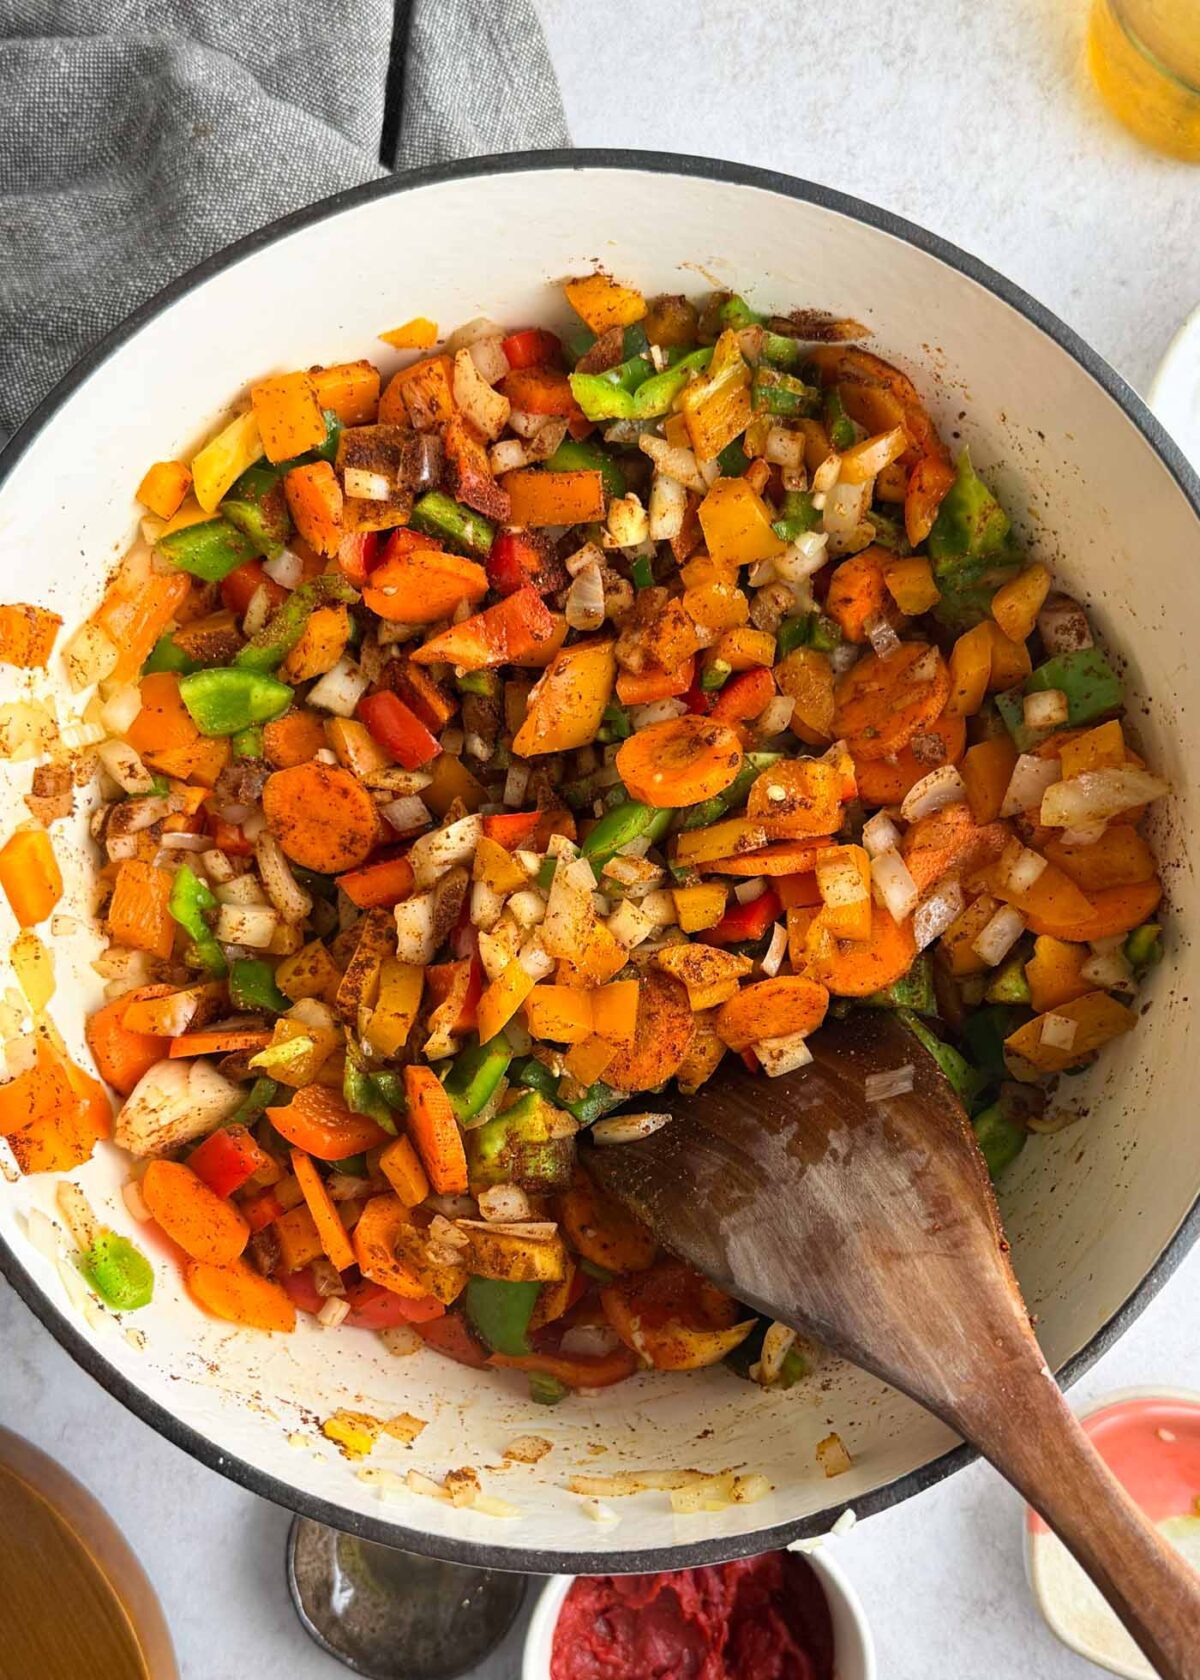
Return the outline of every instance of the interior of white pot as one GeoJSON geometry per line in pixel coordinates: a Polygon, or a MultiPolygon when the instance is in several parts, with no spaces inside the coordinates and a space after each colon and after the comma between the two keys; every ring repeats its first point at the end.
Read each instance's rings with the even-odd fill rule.
{"type": "MultiPolygon", "coordinates": [[[[1184,840],[1197,829],[1197,793],[1186,746],[1199,705],[1197,520],[1171,474],[1115,400],[1053,339],[976,281],[900,238],[832,209],[758,186],[666,173],[567,167],[451,179],[355,204],[240,258],[173,302],[90,373],[22,453],[0,491],[0,598],[41,601],[73,623],[95,603],[108,570],[137,528],[133,489],[150,461],[189,453],[251,381],[273,371],[368,354],[386,370],[396,359],[375,335],[419,313],[436,317],[444,330],[482,313],[513,327],[563,316],[556,280],[599,263],[648,292],[734,287],[762,307],[823,306],[870,324],[879,350],[913,372],[949,440],[969,443],[977,466],[997,485],[1030,545],[1092,606],[1099,630],[1127,660],[1134,724],[1148,756],[1178,790],[1160,829],[1171,902],[1167,960],[1148,985],[1142,1024],[1064,1093],[1085,1117],[1055,1137],[1034,1138],[1004,1181],[1001,1198],[1018,1268],[1052,1366],[1081,1351],[1147,1276],[1200,1188],[1200,1139],[1185,1034],[1187,995],[1200,981],[1188,928],[1197,921],[1196,884],[1184,840]]],[[[818,1518],[928,1463],[953,1443],[942,1427],[872,1379],[835,1366],[798,1391],[767,1394],[720,1370],[679,1377],[649,1375],[548,1410],[527,1402],[521,1377],[474,1374],[428,1352],[390,1359],[369,1333],[320,1331],[307,1320],[292,1338],[233,1332],[194,1309],[161,1255],[154,1303],[128,1323],[72,1303],[53,1264],[27,1241],[24,1213],[53,1207],[54,1182],[36,1178],[0,1186],[0,1233],[30,1280],[92,1350],[92,1367],[126,1397],[156,1405],[202,1437],[215,1461],[241,1460],[266,1493],[337,1506],[341,1522],[395,1522],[407,1541],[450,1553],[477,1546],[594,1560],[702,1543],[733,1552],[758,1530],[818,1518]],[[394,1472],[472,1464],[520,1513],[500,1520],[367,1483],[315,1428],[337,1406],[429,1421],[414,1448],[384,1441],[368,1464],[394,1472]],[[675,1518],[661,1492],[618,1502],[619,1522],[597,1523],[564,1484],[573,1473],[670,1466],[762,1471],[774,1486],[767,1500],[717,1513],[675,1518]],[[854,1468],[830,1483],[814,1461],[814,1444],[833,1428],[850,1449],[854,1468]],[[533,1430],[555,1444],[538,1466],[501,1469],[505,1443],[533,1430]]],[[[97,996],[83,824],[63,850],[76,934],[56,939],[56,1020],[78,1051],[83,1017],[97,996]]],[[[133,1232],[120,1196],[124,1161],[105,1145],[80,1177],[103,1218],[133,1232]]],[[[4,766],[9,826],[21,817],[29,767],[4,766]]],[[[3,698],[28,691],[28,680],[6,671],[3,698]]],[[[4,947],[17,931],[0,907],[4,947]]]]}

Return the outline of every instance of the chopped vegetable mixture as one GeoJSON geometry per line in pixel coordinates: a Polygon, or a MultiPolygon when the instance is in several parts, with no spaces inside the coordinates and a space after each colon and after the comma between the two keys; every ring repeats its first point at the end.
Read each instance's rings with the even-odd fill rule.
{"type": "MultiPolygon", "coordinates": [[[[47,827],[70,813],[80,774],[53,742],[27,799],[32,816],[0,850],[0,881],[22,930],[19,972],[34,1021],[0,1090],[0,1129],[22,1172],[70,1171],[108,1134],[130,1157],[129,1209],[177,1244],[189,1293],[207,1313],[257,1330],[292,1331],[298,1310],[323,1324],[412,1336],[459,1363],[525,1372],[534,1401],[717,1361],[762,1384],[787,1387],[807,1372],[811,1351],[657,1249],[649,1230],[603,1195],[576,1159],[580,1131],[614,1147],[670,1124],[673,1092],[697,1092],[730,1054],[772,1078],[802,1067],[825,1015],[860,1008],[895,1010],[959,1093],[994,1176],[1043,1128],[1051,1085],[1135,1025],[1138,982],[1160,955],[1158,867],[1139,823],[1168,786],[1141,760],[1122,723],[1122,684],[1081,608],[1030,555],[965,450],[954,460],[909,378],[862,346],[862,328],[810,312],[764,317],[737,295],[651,298],[598,272],[567,283],[567,330],[473,322],[445,341],[425,318],[380,336],[406,358],[386,381],[369,359],[271,376],[189,462],[155,462],[139,485],[143,537],[64,652],[100,785],[90,829],[101,860],[105,1000],[86,1025],[99,1083],[71,1062],[46,1012],[54,977],[38,934],[64,891],[47,827]]],[[[86,1276],[117,1311],[150,1299],[152,1270],[125,1238],[104,1230],[82,1261],[86,1276]]],[[[0,608],[0,659],[25,669],[46,665],[61,622],[54,614],[25,604],[0,608]]],[[[910,1066],[875,1078],[878,1100],[911,1087],[910,1066]]]]}

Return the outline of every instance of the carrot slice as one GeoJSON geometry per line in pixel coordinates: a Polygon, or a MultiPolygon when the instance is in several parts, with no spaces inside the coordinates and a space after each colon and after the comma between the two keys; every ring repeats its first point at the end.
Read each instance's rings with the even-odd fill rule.
{"type": "Polygon", "coordinates": [[[197,1304],[214,1316],[241,1325],[266,1331],[291,1332],[295,1327],[296,1309],[286,1292],[280,1285],[260,1275],[241,1259],[231,1265],[218,1265],[192,1260],[184,1268],[185,1285],[197,1304]]]}
{"type": "Polygon", "coordinates": [[[717,1034],[732,1049],[740,1051],[758,1040],[811,1032],[821,1024],[826,1012],[829,994],[825,986],[804,976],[781,976],[757,982],[744,988],[719,1008],[715,1023],[717,1034]]]}
{"type": "MultiPolygon", "coordinates": [[[[909,745],[890,759],[855,759],[855,768],[859,797],[869,806],[899,804],[915,784],[935,767],[934,762],[919,760],[909,745]]],[[[940,740],[944,755],[938,762],[956,764],[962,759],[966,742],[965,718],[943,714],[921,732],[931,743],[940,740]]]]}
{"type": "Polygon", "coordinates": [[[141,1183],[142,1195],[153,1217],[170,1238],[192,1259],[219,1266],[231,1264],[240,1257],[249,1239],[249,1226],[239,1211],[230,1203],[219,1196],[187,1165],[157,1158],[149,1163],[141,1183]]]}
{"type": "Polygon", "coordinates": [[[697,804],[720,793],[734,780],[744,760],[740,738],[733,728],[707,718],[689,715],[645,727],[623,743],[617,754],[616,767],[632,798],[657,807],[670,808],[697,804]]]}
{"type": "Polygon", "coordinates": [[[363,865],[381,837],[381,823],[370,793],[347,770],[315,761],[277,771],[268,778],[261,798],[269,829],[291,860],[318,873],[340,874],[363,865]]]}
{"type": "Polygon", "coordinates": [[[333,1201],[311,1158],[300,1150],[294,1148],[289,1152],[292,1166],[315,1224],[325,1254],[338,1271],[345,1271],[356,1262],[353,1247],[333,1201]]]}
{"type": "MultiPolygon", "coordinates": [[[[870,938],[864,941],[829,941],[831,948],[817,961],[810,963],[810,973],[825,984],[831,994],[852,997],[865,997],[897,981],[907,973],[917,955],[910,922],[896,923],[886,910],[876,904],[873,908],[870,938]]],[[[789,911],[789,934],[793,916],[804,917],[807,911],[789,911]]]]}
{"type": "Polygon", "coordinates": [[[812,871],[820,854],[837,843],[830,836],[806,840],[784,840],[738,856],[732,856],[701,863],[697,866],[706,874],[723,874],[748,877],[805,874],[812,871]]]}
{"type": "Polygon", "coordinates": [[[917,887],[922,892],[945,875],[981,867],[997,858],[1011,836],[1007,824],[998,821],[985,825],[977,824],[969,805],[963,802],[950,805],[913,823],[903,837],[902,854],[917,887]]]}
{"type": "Polygon", "coordinates": [[[272,1037],[270,1030],[236,1029],[226,1031],[200,1032],[184,1034],[171,1039],[168,1055],[171,1059],[186,1058],[202,1055],[218,1054],[222,1055],[242,1051],[257,1052],[267,1047],[272,1037]]]}
{"type": "Polygon", "coordinates": [[[440,1081],[430,1068],[409,1065],[404,1068],[405,1089],[409,1106],[408,1127],[433,1189],[439,1194],[465,1194],[467,1187],[467,1162],[461,1134],[448,1097],[440,1081]]]}
{"type": "Polygon", "coordinates": [[[415,1207],[425,1200],[430,1191],[428,1179],[410,1139],[405,1135],[392,1140],[382,1151],[379,1158],[379,1167],[404,1207],[415,1207]]]}
{"type": "Polygon", "coordinates": [[[1086,918],[1074,919],[1049,911],[1031,915],[1028,922],[1029,931],[1075,943],[1084,943],[1128,933],[1153,915],[1162,897],[1162,883],[1155,879],[1104,889],[1087,894],[1092,911],[1086,918]]]}
{"type": "Polygon", "coordinates": [[[380,906],[393,906],[408,895],[413,885],[414,873],[407,857],[397,856],[368,865],[339,877],[337,883],[355,905],[364,909],[380,906]]]}
{"type": "Polygon", "coordinates": [[[301,1087],[287,1106],[267,1108],[266,1113],[273,1126],[291,1144],[322,1161],[337,1161],[365,1151],[385,1142],[388,1134],[369,1117],[352,1112],[338,1093],[320,1084],[301,1087]]]}
{"type": "Polygon", "coordinates": [[[687,1054],[695,1030],[694,1019],[685,988],[676,980],[657,970],[649,970],[642,978],[639,989],[635,1029],[631,1041],[621,1045],[606,1071],[606,1081],[615,1088],[627,1091],[649,1090],[674,1076],[687,1054]]]}
{"type": "Polygon", "coordinates": [[[938,650],[922,642],[907,642],[884,660],[874,653],[864,656],[840,678],[835,688],[834,734],[845,739],[855,759],[879,759],[898,753],[941,714],[949,694],[949,674],[938,650]]]}
{"type": "Polygon", "coordinates": [[[288,768],[310,761],[327,744],[323,719],[316,713],[302,708],[293,708],[281,717],[266,724],[263,730],[264,757],[275,768],[288,768]]]}
{"type": "Polygon", "coordinates": [[[657,1253],[657,1244],[650,1230],[620,1203],[606,1195],[580,1168],[571,1186],[559,1199],[557,1213],[572,1248],[586,1259],[610,1272],[621,1273],[644,1271],[653,1264],[657,1253]]]}
{"type": "Polygon", "coordinates": [[[840,563],[831,576],[825,609],[841,627],[844,637],[850,642],[860,644],[868,641],[868,625],[872,619],[888,618],[892,602],[886,584],[883,563],[886,551],[872,546],[840,563]]]}
{"type": "Polygon", "coordinates": [[[137,859],[131,859],[120,863],[108,912],[109,931],[114,943],[146,951],[164,960],[171,955],[177,925],[168,908],[173,878],[167,871],[137,859]]]}

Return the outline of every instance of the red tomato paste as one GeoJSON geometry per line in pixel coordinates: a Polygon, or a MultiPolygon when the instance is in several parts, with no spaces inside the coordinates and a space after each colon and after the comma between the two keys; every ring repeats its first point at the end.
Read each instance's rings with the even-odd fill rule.
{"type": "Polygon", "coordinates": [[[717,1566],[656,1575],[576,1579],[567,1595],[555,1629],[551,1660],[551,1680],[833,1680],[833,1634],[828,1606],[815,1572],[802,1556],[779,1552],[717,1566]]]}

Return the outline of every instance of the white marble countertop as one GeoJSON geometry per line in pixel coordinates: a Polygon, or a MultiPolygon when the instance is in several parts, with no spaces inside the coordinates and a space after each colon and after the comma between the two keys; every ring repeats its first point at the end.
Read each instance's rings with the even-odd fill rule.
{"type": "MultiPolygon", "coordinates": [[[[699,152],[777,168],[873,199],[947,236],[1000,268],[1071,323],[1142,390],[1177,326],[1200,299],[1200,253],[1194,224],[1200,172],[1145,151],[1108,120],[1086,81],[1081,60],[1083,5],[1028,0],[916,7],[893,0],[761,0],[701,6],[694,1],[538,0],[576,143],[699,152]]],[[[287,1515],[196,1464],[137,1421],[78,1370],[2,1283],[0,1287],[0,1419],[50,1452],[95,1490],[137,1551],[160,1592],[186,1680],[330,1680],[346,1672],[310,1645],[293,1617],[283,1578],[287,1515]]],[[[1040,1622],[1023,1584],[1017,1497],[979,1464],[836,1542],[874,1626],[884,1680],[993,1674],[1033,1680],[1080,1680],[1093,1669],[1059,1647],[1040,1622]]],[[[1126,1336],[1072,1393],[1077,1402],[1126,1385],[1158,1382],[1200,1388],[1200,1254],[1194,1254],[1126,1336]]],[[[487,1676],[516,1680],[516,1640],[487,1676]]]]}

